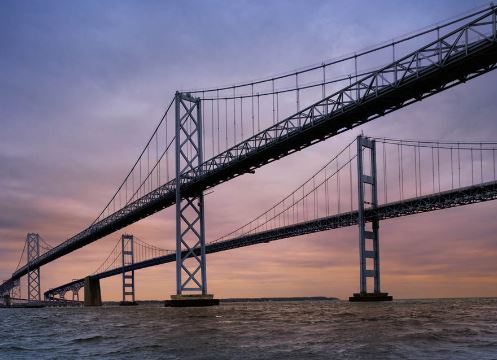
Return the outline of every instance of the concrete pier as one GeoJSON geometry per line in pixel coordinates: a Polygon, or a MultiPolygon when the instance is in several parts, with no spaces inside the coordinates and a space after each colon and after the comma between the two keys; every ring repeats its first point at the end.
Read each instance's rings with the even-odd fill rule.
{"type": "Polygon", "coordinates": [[[93,279],[89,276],[84,279],[84,306],[102,306],[101,294],[100,283],[98,279],[93,279]]]}
{"type": "Polygon", "coordinates": [[[392,301],[393,297],[387,293],[354,293],[352,297],[349,297],[349,301],[352,302],[369,302],[388,301],[392,301]]]}
{"type": "Polygon", "coordinates": [[[208,294],[204,295],[171,295],[171,300],[165,300],[165,306],[176,307],[196,307],[215,306],[219,305],[219,299],[214,299],[213,294],[208,294]]]}
{"type": "Polygon", "coordinates": [[[139,304],[135,301],[122,301],[118,304],[121,306],[136,306],[139,304]]]}

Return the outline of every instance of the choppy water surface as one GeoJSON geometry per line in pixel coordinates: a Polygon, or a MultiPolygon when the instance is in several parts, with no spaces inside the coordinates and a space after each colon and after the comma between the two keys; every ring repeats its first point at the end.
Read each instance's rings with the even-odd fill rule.
{"type": "Polygon", "coordinates": [[[398,300],[391,303],[365,304],[342,302],[327,302],[224,303],[220,307],[179,309],[156,306],[81,308],[0,309],[0,357],[7,359],[98,358],[125,359],[357,359],[361,358],[384,359],[497,359],[497,299],[448,299],[444,300],[398,300]]]}

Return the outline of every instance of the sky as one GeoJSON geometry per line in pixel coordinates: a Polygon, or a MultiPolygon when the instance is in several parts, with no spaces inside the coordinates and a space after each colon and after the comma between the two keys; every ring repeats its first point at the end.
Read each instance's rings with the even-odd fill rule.
{"type": "MultiPolygon", "coordinates": [[[[0,279],[8,278],[16,267],[27,232],[38,232],[53,246],[84,229],[96,217],[132,165],[177,89],[201,88],[242,82],[288,71],[367,48],[486,4],[479,1],[340,1],[24,1],[3,0],[0,9],[0,279]]],[[[497,72],[490,73],[304,150],[215,188],[206,199],[206,224],[208,241],[258,215],[302,182],[361,131],[372,136],[442,140],[497,141],[496,110],[497,72]]],[[[496,203],[489,202],[381,222],[382,288],[397,298],[497,296],[497,242],[496,203]]],[[[358,228],[352,227],[209,255],[207,260],[208,290],[219,297],[298,296],[333,296],[345,298],[358,290],[358,228]]],[[[150,243],[168,249],[174,249],[174,214],[169,208],[41,268],[42,291],[88,274],[98,268],[123,232],[132,233],[150,243]]],[[[165,299],[175,292],[174,263],[136,272],[137,299],[165,299]]],[[[103,300],[120,299],[120,277],[102,280],[103,300]]]]}

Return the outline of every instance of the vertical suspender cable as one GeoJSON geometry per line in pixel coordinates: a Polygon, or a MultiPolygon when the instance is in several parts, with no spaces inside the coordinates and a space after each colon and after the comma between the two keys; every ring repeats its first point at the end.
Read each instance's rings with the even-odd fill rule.
{"type": "Polygon", "coordinates": [[[481,183],[483,183],[483,156],[482,143],[480,143],[480,173],[481,183]]]}
{"type": "Polygon", "coordinates": [[[384,142],[382,143],[383,153],[383,163],[384,177],[383,182],[384,180],[384,193],[385,205],[388,201],[388,196],[387,177],[387,162],[386,147],[386,143],[384,142]]]}
{"type": "Polygon", "coordinates": [[[243,98],[244,97],[240,96],[240,119],[241,137],[241,141],[245,140],[244,139],[244,134],[243,117],[243,98]]]}
{"type": "Polygon", "coordinates": [[[260,97],[258,92],[257,97],[257,131],[260,132],[260,97]]]}
{"type": "Polygon", "coordinates": [[[414,154],[414,161],[415,179],[415,194],[416,198],[418,195],[418,191],[417,184],[418,184],[417,177],[418,177],[417,172],[417,155],[416,146],[413,146],[414,154]]]}
{"type": "Polygon", "coordinates": [[[492,158],[494,165],[494,181],[495,179],[495,149],[492,149],[492,158]]]}
{"type": "Polygon", "coordinates": [[[159,149],[158,140],[158,132],[156,132],[156,161],[157,167],[156,174],[157,182],[157,186],[160,186],[160,165],[159,152],[158,147],[159,149]]]}
{"type": "Polygon", "coordinates": [[[276,121],[279,121],[279,92],[277,92],[276,95],[276,121]]]}
{"type": "Polygon", "coordinates": [[[273,126],[275,123],[275,90],[274,79],[271,80],[272,84],[272,114],[273,126]]]}
{"type": "Polygon", "coordinates": [[[218,155],[221,151],[220,142],[220,117],[219,100],[219,90],[217,90],[216,95],[217,114],[217,149],[218,155]]]}
{"type": "Polygon", "coordinates": [[[251,87],[251,111],[252,129],[252,137],[255,133],[255,127],[254,110],[254,85],[252,82],[251,87]]]}
{"type": "Polygon", "coordinates": [[[337,188],[338,204],[337,206],[338,214],[340,214],[340,202],[341,198],[340,193],[340,181],[339,164],[339,160],[337,157],[337,173],[336,171],[337,179],[337,188]]]}
{"type": "Polygon", "coordinates": [[[421,175],[422,177],[421,168],[421,152],[420,154],[421,147],[418,141],[418,167],[419,185],[419,189],[420,197],[422,194],[422,182],[421,175]]]}
{"type": "Polygon", "coordinates": [[[352,161],[350,144],[349,144],[348,148],[349,156],[349,161],[348,159],[349,165],[349,182],[350,190],[349,188],[350,194],[350,210],[353,211],[353,196],[352,177],[352,161]]]}
{"type": "Polygon", "coordinates": [[[325,202],[326,215],[329,216],[329,207],[328,190],[328,184],[327,171],[327,167],[325,167],[325,196],[326,204],[325,202]]]}
{"type": "Polygon", "coordinates": [[[474,172],[473,155],[473,149],[472,147],[470,151],[471,155],[471,173],[472,185],[474,185],[474,172]]]}
{"type": "Polygon", "coordinates": [[[322,99],[326,98],[325,97],[326,91],[326,68],[324,62],[322,66],[323,71],[323,75],[322,92],[322,99]]]}
{"type": "Polygon", "coordinates": [[[432,144],[431,148],[432,160],[432,181],[433,193],[435,193],[435,172],[434,151],[434,147],[432,144]]]}
{"type": "Polygon", "coordinates": [[[402,141],[401,139],[400,146],[400,151],[401,161],[400,159],[401,165],[401,199],[402,201],[404,197],[403,188],[403,179],[404,181],[403,172],[403,146],[402,141]]]}
{"type": "Polygon", "coordinates": [[[225,98],[225,141],[226,149],[230,148],[229,147],[228,140],[228,100],[229,99],[225,98]]]}
{"type": "Polygon", "coordinates": [[[450,155],[451,169],[451,189],[455,188],[454,187],[454,181],[453,164],[453,149],[451,145],[450,151],[450,155]]]}
{"type": "Polygon", "coordinates": [[[458,186],[461,187],[461,171],[460,154],[460,145],[459,143],[457,144],[458,148],[458,186]]]}
{"type": "Polygon", "coordinates": [[[401,168],[400,151],[400,145],[401,144],[397,143],[397,152],[398,168],[398,176],[399,192],[399,196],[400,200],[402,198],[401,193],[401,168]]]}
{"type": "MultiPolygon", "coordinates": [[[[202,93],[201,107],[202,109],[202,119],[204,124],[206,123],[205,120],[205,113],[206,109],[205,102],[205,94],[203,91],[202,93]]],[[[204,149],[205,149],[205,153],[207,153],[206,144],[206,135],[205,137],[206,131],[206,126],[202,126],[202,144],[198,144],[203,147],[201,148],[204,149]]],[[[177,140],[180,141],[180,139],[177,140]]]]}
{"type": "Polygon", "coordinates": [[[299,73],[297,73],[299,72],[295,73],[296,81],[296,102],[297,114],[300,110],[300,98],[299,100],[300,93],[298,77],[299,73]]]}
{"type": "Polygon", "coordinates": [[[355,70],[355,74],[356,90],[356,101],[359,101],[360,94],[360,90],[358,84],[357,85],[358,78],[357,61],[357,55],[354,55],[355,70]]]}
{"type": "MultiPolygon", "coordinates": [[[[210,122],[211,128],[211,132],[212,140],[211,138],[212,150],[212,157],[216,156],[215,155],[215,136],[214,113],[214,100],[211,100],[211,117],[210,122]]],[[[204,123],[205,125],[205,122],[204,123]]]]}
{"type": "Polygon", "coordinates": [[[440,146],[438,142],[437,145],[437,160],[438,164],[437,168],[438,176],[438,189],[439,193],[441,191],[440,180],[440,146]]]}
{"type": "Polygon", "coordinates": [[[235,87],[233,87],[233,122],[234,126],[233,131],[234,136],[233,145],[236,145],[236,104],[235,91],[235,87]]]}

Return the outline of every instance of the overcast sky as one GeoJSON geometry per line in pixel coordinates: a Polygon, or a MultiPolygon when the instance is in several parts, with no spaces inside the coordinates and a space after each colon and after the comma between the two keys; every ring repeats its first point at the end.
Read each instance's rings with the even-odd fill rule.
{"type": "MultiPolygon", "coordinates": [[[[486,3],[474,1],[190,1],[5,1],[0,2],[0,278],[8,278],[17,264],[27,232],[38,232],[53,246],[80,231],[95,218],[131,166],[176,90],[236,83],[283,72],[363,49],[471,10],[486,3]]],[[[402,138],[457,140],[497,140],[496,112],[497,72],[493,72],[300,152],[220,186],[206,199],[208,240],[249,220],[297,186],[361,130],[366,134],[402,138]]],[[[386,221],[381,223],[382,288],[397,297],[497,296],[497,226],[494,202],[386,221]]],[[[295,238],[208,256],[209,291],[220,297],[249,296],[290,296],[323,295],[345,297],[358,290],[357,231],[356,227],[295,238]]],[[[131,232],[150,243],[169,249],[174,248],[174,216],[168,209],[41,268],[43,290],[91,273],[104,260],[122,232],[131,232]]],[[[137,272],[137,299],[164,299],[175,291],[173,263],[137,272]]],[[[104,300],[120,298],[119,278],[103,280],[104,300]]]]}

